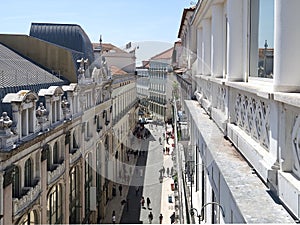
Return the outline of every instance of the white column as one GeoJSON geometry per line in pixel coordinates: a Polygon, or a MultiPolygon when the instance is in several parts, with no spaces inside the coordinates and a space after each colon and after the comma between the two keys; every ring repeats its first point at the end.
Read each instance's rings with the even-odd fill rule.
{"type": "Polygon", "coordinates": [[[203,61],[204,59],[203,71],[204,75],[210,75],[211,73],[211,22],[210,18],[207,18],[203,20],[203,38],[204,42],[203,49],[203,61]]]}
{"type": "Polygon", "coordinates": [[[202,35],[203,35],[202,32],[202,28],[198,28],[197,31],[197,65],[198,63],[197,68],[197,74],[202,74],[202,67],[203,63],[202,52],[202,38],[203,40],[202,35]]]}
{"type": "Polygon", "coordinates": [[[243,18],[242,11],[243,1],[239,0],[228,0],[227,3],[227,81],[243,81],[244,77],[243,76],[243,45],[242,47],[243,39],[243,25],[242,27],[243,18]]]}
{"type": "Polygon", "coordinates": [[[211,60],[211,75],[214,77],[223,77],[223,5],[221,4],[214,4],[212,7],[212,39],[211,60]]]}
{"type": "Polygon", "coordinates": [[[275,9],[274,14],[275,21],[274,22],[274,66],[274,91],[290,92],[295,91],[300,91],[299,66],[300,58],[300,53],[299,55],[300,47],[300,29],[299,27],[300,15],[299,11],[300,7],[300,0],[276,0],[274,5],[275,9]]]}

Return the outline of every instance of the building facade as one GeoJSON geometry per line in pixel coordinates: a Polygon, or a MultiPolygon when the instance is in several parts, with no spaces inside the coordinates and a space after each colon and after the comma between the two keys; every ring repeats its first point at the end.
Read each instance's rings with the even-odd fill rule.
{"type": "Polygon", "coordinates": [[[298,78],[298,53],[300,46],[296,40],[300,35],[300,30],[293,25],[300,17],[296,12],[300,7],[300,2],[295,0],[287,1],[274,0],[274,7],[274,45],[274,79],[258,78],[259,49],[258,44],[258,22],[260,6],[259,1],[241,0],[214,1],[200,0],[193,9],[184,9],[178,36],[182,42],[183,49],[181,60],[192,80],[191,86],[195,100],[185,100],[183,106],[188,118],[190,140],[187,145],[178,144],[178,148],[185,152],[181,156],[187,163],[181,167],[187,185],[182,187],[189,193],[186,205],[189,213],[181,213],[182,218],[197,221],[197,217],[208,223],[293,223],[299,219],[299,162],[298,158],[299,102],[300,83],[298,78]],[[285,47],[287,42],[297,43],[289,47],[285,47]]]}
{"type": "Polygon", "coordinates": [[[175,81],[172,71],[172,58],[173,48],[170,48],[159,54],[153,57],[149,61],[149,108],[152,115],[156,120],[164,122],[172,118],[172,114],[171,105],[172,97],[173,85],[175,81]]]}
{"type": "MultiPolygon", "coordinates": [[[[74,46],[62,46],[57,43],[23,35],[0,35],[0,42],[10,47],[13,51],[1,44],[0,49],[1,58],[5,59],[0,66],[2,75],[8,79],[1,81],[1,98],[0,138],[1,142],[0,151],[0,182],[0,224],[63,224],[100,223],[106,215],[110,200],[114,197],[113,188],[120,170],[118,158],[124,159],[122,143],[127,146],[125,133],[135,124],[136,118],[135,114],[138,110],[136,103],[135,79],[131,77],[112,79],[104,57],[90,55],[91,44],[81,28],[75,25],[60,25],[53,27],[51,23],[44,31],[49,32],[56,31],[46,36],[58,41],[59,34],[75,36],[67,38],[74,46]],[[85,56],[95,57],[93,61],[88,60],[85,56]],[[75,45],[83,48],[78,50],[72,49],[75,45]],[[36,64],[41,65],[48,70],[40,68],[36,64]],[[30,61],[20,56],[25,55],[30,61]],[[46,50],[50,54],[43,54],[46,50]],[[74,42],[80,41],[81,45],[74,42]],[[118,142],[118,148],[114,147],[118,142]]],[[[43,33],[39,27],[35,27],[37,36],[43,39],[43,33]]]]}

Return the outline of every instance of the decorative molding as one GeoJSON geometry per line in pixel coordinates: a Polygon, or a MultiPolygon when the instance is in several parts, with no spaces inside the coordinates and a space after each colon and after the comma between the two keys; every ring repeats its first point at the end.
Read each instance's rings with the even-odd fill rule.
{"type": "Polygon", "coordinates": [[[293,171],[297,173],[298,177],[300,174],[300,117],[298,114],[295,118],[295,122],[292,131],[292,148],[294,157],[293,158],[293,171]]]}
{"type": "Polygon", "coordinates": [[[13,215],[15,215],[22,211],[24,209],[34,201],[37,199],[40,194],[41,190],[41,181],[39,181],[35,187],[31,187],[27,193],[27,194],[23,196],[19,199],[18,198],[14,199],[13,200],[13,215]]]}
{"type": "Polygon", "coordinates": [[[237,126],[238,126],[248,134],[262,146],[267,150],[269,149],[270,139],[269,137],[270,125],[269,117],[270,113],[270,106],[263,101],[255,98],[246,96],[239,93],[236,97],[234,112],[235,110],[235,121],[237,126]]]}

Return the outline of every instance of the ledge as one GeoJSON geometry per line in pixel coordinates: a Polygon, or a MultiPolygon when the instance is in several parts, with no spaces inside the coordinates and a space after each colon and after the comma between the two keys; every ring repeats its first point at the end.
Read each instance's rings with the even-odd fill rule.
{"type": "Polygon", "coordinates": [[[219,173],[219,187],[217,186],[216,194],[217,196],[221,193],[219,202],[223,205],[226,215],[225,222],[231,221],[230,216],[230,211],[234,209],[237,214],[235,216],[237,223],[295,223],[290,214],[285,210],[283,206],[276,203],[268,193],[269,189],[264,184],[261,179],[257,176],[247,162],[239,152],[233,147],[231,143],[224,138],[224,135],[213,121],[209,119],[209,117],[196,101],[189,100],[185,100],[185,104],[193,122],[200,133],[207,147],[204,150],[200,149],[205,157],[203,160],[206,164],[206,169],[211,171],[214,166],[213,173],[209,173],[209,178],[212,184],[216,178],[217,179],[219,173]]]}

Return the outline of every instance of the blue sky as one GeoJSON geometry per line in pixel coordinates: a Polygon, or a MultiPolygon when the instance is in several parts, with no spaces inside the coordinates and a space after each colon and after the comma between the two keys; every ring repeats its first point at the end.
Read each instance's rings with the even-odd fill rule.
{"type": "Polygon", "coordinates": [[[149,1],[137,0],[89,0],[85,1],[71,0],[42,0],[28,0],[26,1],[5,1],[1,3],[0,26],[0,33],[19,34],[29,34],[30,25],[33,22],[70,23],[80,25],[88,35],[92,42],[98,42],[100,34],[102,34],[103,42],[111,43],[117,46],[123,46],[130,41],[134,42],[139,41],[152,41],[169,42],[173,43],[176,41],[183,9],[190,6],[190,0],[153,0],[149,1]]]}
{"type": "MultiPolygon", "coordinates": [[[[40,0],[12,1],[5,1],[1,3],[0,26],[0,33],[17,34],[29,34],[31,22],[70,23],[80,25],[87,34],[92,42],[98,42],[101,33],[103,42],[110,43],[122,48],[127,42],[156,42],[159,47],[154,55],[168,48],[177,40],[177,36],[181,20],[183,9],[191,6],[191,0],[153,0],[149,1],[139,0],[89,0],[85,1],[71,0],[40,0]]],[[[264,40],[268,39],[269,47],[273,47],[273,20],[267,19],[273,16],[273,0],[261,0],[263,22],[260,28],[259,46],[263,48],[264,40]]]]}

